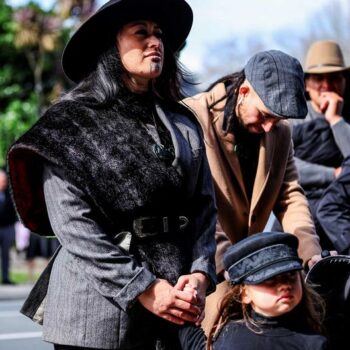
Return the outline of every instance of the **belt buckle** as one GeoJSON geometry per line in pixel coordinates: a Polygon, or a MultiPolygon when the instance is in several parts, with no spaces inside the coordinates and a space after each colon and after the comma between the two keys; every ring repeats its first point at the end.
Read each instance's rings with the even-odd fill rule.
{"type": "MultiPolygon", "coordinates": [[[[181,231],[187,227],[189,222],[189,219],[185,216],[179,216],[175,218],[177,219],[177,221],[176,225],[181,231]]],[[[161,218],[162,219],[163,229],[163,233],[168,233],[170,230],[169,224],[169,220],[171,220],[171,216],[170,218],[166,216],[161,218]]]]}
{"type": "MultiPolygon", "coordinates": [[[[144,216],[133,220],[133,229],[136,235],[140,238],[144,238],[154,236],[163,233],[169,233],[171,230],[171,225],[173,225],[171,217],[166,216],[162,217],[154,216],[144,216]],[[154,226],[153,232],[145,232],[145,223],[150,220],[154,226]]],[[[180,231],[184,230],[188,226],[189,220],[186,216],[177,216],[177,224],[180,231]]]]}
{"type": "Polygon", "coordinates": [[[144,229],[144,222],[152,220],[156,222],[157,218],[158,217],[152,216],[143,216],[145,217],[140,217],[138,218],[133,220],[133,229],[136,234],[139,238],[143,238],[157,235],[159,232],[156,231],[152,232],[145,232],[144,229]]]}
{"type": "Polygon", "coordinates": [[[179,226],[180,230],[182,230],[186,228],[188,226],[189,220],[186,216],[179,216],[179,220],[180,224],[179,226]]]}

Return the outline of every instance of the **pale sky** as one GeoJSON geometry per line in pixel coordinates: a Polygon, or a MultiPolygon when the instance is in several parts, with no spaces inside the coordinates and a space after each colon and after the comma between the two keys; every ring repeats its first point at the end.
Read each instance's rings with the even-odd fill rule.
{"type": "Polygon", "coordinates": [[[243,36],[249,33],[256,33],[257,36],[263,36],[283,28],[290,27],[294,27],[295,31],[299,31],[306,27],[311,14],[317,11],[326,4],[348,1],[338,0],[238,0],[187,0],[194,12],[194,21],[192,29],[187,41],[187,45],[184,50],[181,57],[182,62],[190,69],[196,72],[200,72],[203,62],[206,58],[206,49],[211,43],[228,38],[234,33],[243,36]]]}
{"type": "MultiPolygon", "coordinates": [[[[309,19],[311,15],[320,10],[323,6],[342,2],[342,6],[349,6],[350,0],[187,0],[194,12],[194,21],[192,29],[187,41],[187,44],[181,55],[181,60],[187,68],[195,73],[200,74],[204,62],[209,59],[207,50],[209,46],[223,40],[228,40],[233,34],[243,37],[249,34],[253,34],[267,39],[270,33],[291,27],[294,32],[299,32],[307,29],[309,19]]],[[[29,0],[6,0],[10,3],[17,5],[25,4],[29,0]]],[[[34,0],[42,4],[46,4],[47,8],[51,6],[54,0],[34,0]]],[[[100,0],[99,3],[103,4],[107,0],[100,0]]]]}

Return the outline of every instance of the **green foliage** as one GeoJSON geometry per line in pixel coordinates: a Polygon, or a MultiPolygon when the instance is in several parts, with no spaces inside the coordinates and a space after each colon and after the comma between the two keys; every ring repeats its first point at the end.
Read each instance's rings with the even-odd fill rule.
{"type": "Polygon", "coordinates": [[[5,165],[6,156],[9,146],[20,136],[34,124],[38,117],[38,103],[36,94],[32,93],[25,101],[14,99],[10,102],[2,113],[0,120],[0,167],[5,165]]]}
{"type": "Polygon", "coordinates": [[[18,8],[13,8],[5,3],[5,0],[0,0],[0,133],[0,167],[6,163],[6,154],[10,145],[34,124],[44,109],[66,89],[69,85],[63,74],[60,63],[61,52],[74,26],[82,19],[90,14],[93,10],[94,0],[86,0],[71,3],[69,8],[64,2],[57,2],[56,6],[48,11],[42,9],[39,3],[30,2],[25,6],[18,8]],[[65,21],[72,16],[74,21],[65,21]]]}
{"type": "Polygon", "coordinates": [[[1,63],[0,68],[0,166],[5,165],[6,153],[9,145],[29,127],[33,124],[37,117],[37,102],[33,92],[32,75],[27,63],[25,56],[14,45],[16,24],[13,18],[13,9],[9,6],[5,4],[4,0],[0,0],[0,59],[1,63]]]}

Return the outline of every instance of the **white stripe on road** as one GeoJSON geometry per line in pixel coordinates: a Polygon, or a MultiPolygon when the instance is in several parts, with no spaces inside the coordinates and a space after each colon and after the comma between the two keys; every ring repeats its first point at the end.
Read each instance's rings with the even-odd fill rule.
{"type": "Polygon", "coordinates": [[[32,338],[38,338],[42,337],[42,332],[25,332],[21,333],[16,333],[0,334],[0,341],[3,340],[23,339],[32,338]]]}
{"type": "Polygon", "coordinates": [[[22,316],[19,311],[2,311],[4,312],[0,312],[0,318],[11,317],[15,317],[22,316]]]}

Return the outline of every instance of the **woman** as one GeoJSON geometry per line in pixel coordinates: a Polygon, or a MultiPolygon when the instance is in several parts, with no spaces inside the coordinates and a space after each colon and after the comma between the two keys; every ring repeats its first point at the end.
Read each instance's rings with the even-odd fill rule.
{"type": "Polygon", "coordinates": [[[216,215],[211,179],[198,126],[190,112],[176,102],[181,96],[179,87],[181,75],[174,55],[186,38],[192,25],[192,12],[185,0],[110,0],[73,35],[64,51],[62,62],[65,74],[79,85],[49,109],[36,125],[13,145],[9,153],[9,163],[13,193],[19,215],[29,229],[40,234],[56,234],[62,246],[21,311],[37,320],[43,308],[43,339],[55,344],[55,349],[78,348],[117,349],[152,349],[161,335],[171,341],[171,332],[186,321],[199,324],[203,317],[203,307],[206,290],[215,283],[214,260],[215,245],[214,238],[216,215]],[[182,291],[186,282],[195,286],[193,294],[182,291]]]}
{"type": "MultiPolygon", "coordinates": [[[[322,335],[323,301],[317,293],[309,286],[305,284],[302,272],[302,260],[297,256],[298,238],[292,234],[279,232],[264,232],[252,235],[230,247],[225,253],[223,261],[231,287],[222,300],[219,308],[220,320],[211,330],[208,342],[202,329],[194,326],[183,327],[179,332],[181,342],[183,350],[203,350],[207,348],[222,350],[230,349],[235,350],[259,349],[263,350],[286,349],[306,349],[321,350],[330,349],[327,339],[322,335]]],[[[184,287],[191,295],[193,290],[189,284],[184,287]]]]}

